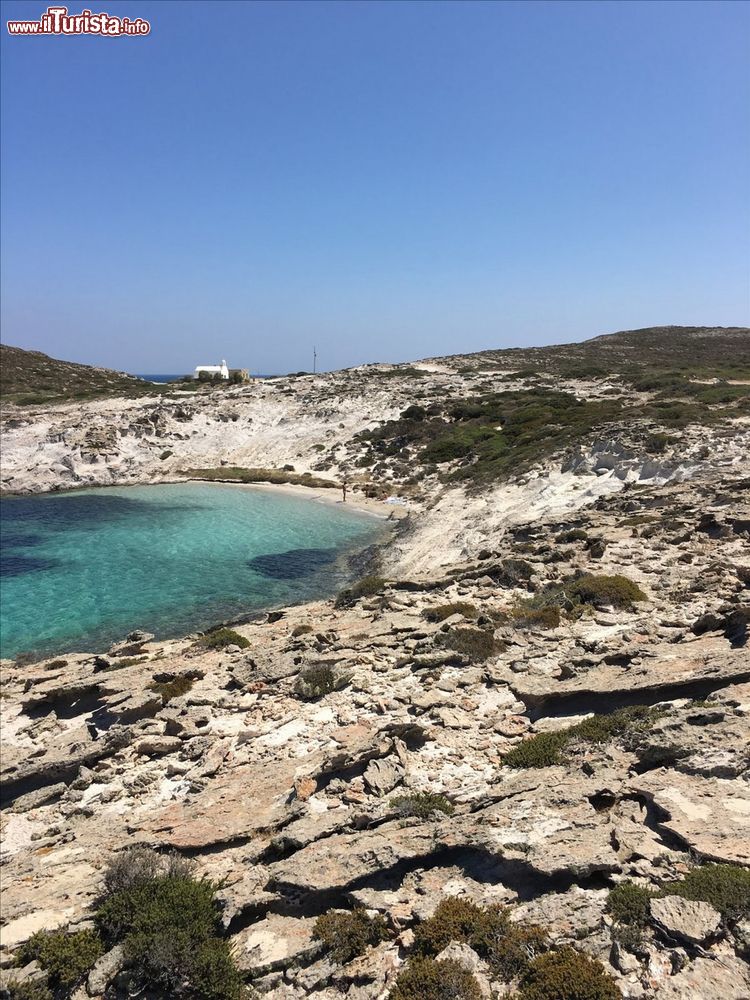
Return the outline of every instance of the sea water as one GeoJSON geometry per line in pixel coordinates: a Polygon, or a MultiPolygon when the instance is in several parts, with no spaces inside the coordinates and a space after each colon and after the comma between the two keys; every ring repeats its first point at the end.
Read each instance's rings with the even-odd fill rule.
{"type": "Polygon", "coordinates": [[[383,520],[339,503],[326,503],[269,489],[191,483],[136,487],[93,489],[53,495],[2,499],[0,506],[2,552],[0,590],[0,651],[5,658],[22,653],[50,655],[67,651],[100,651],[138,627],[162,638],[174,637],[258,610],[327,596],[339,589],[351,576],[347,556],[380,538],[384,530],[383,520]]]}

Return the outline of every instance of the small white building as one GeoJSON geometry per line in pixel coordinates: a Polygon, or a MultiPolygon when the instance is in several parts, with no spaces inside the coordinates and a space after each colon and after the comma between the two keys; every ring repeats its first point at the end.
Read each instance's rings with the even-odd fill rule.
{"type": "Polygon", "coordinates": [[[198,366],[195,368],[194,379],[199,380],[202,373],[206,373],[211,377],[218,375],[224,380],[229,380],[230,374],[226,360],[222,360],[221,364],[217,366],[198,366]]]}

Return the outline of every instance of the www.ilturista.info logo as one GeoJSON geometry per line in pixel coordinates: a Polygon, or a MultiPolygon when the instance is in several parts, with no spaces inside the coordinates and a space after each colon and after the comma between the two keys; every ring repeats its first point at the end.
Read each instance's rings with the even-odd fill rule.
{"type": "Polygon", "coordinates": [[[150,22],[140,18],[132,19],[125,17],[118,17],[104,12],[95,14],[87,9],[76,15],[68,15],[68,7],[57,6],[48,8],[36,21],[7,21],[8,32],[13,35],[71,35],[90,34],[110,37],[127,36],[144,36],[150,33],[150,22]]]}

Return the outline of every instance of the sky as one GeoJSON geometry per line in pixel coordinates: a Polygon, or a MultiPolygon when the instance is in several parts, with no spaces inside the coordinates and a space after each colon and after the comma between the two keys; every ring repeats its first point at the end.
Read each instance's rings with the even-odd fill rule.
{"type": "MultiPolygon", "coordinates": [[[[310,369],[315,345],[319,370],[518,345],[570,342],[618,330],[657,325],[749,325],[750,317],[750,4],[738,2],[345,2],[67,2],[71,15],[84,8],[151,21],[148,37],[13,37],[2,27],[2,341],[64,358],[141,373],[178,373],[221,360],[262,373],[310,369]]],[[[47,3],[3,2],[2,19],[37,19],[47,3]]]]}

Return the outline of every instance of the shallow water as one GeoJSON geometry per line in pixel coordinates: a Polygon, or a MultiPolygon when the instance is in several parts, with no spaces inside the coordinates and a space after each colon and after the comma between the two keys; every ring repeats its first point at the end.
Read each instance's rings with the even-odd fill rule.
{"type": "Polygon", "coordinates": [[[385,531],[382,520],[352,509],[269,490],[191,483],[89,490],[39,497],[8,498],[0,502],[1,537],[0,650],[6,658],[25,651],[40,654],[103,649],[137,627],[163,638],[178,636],[252,611],[331,595],[349,578],[346,555],[375,541],[385,531]]]}

